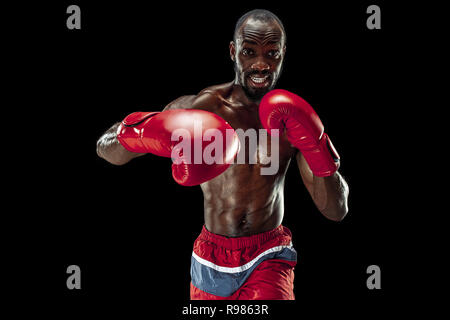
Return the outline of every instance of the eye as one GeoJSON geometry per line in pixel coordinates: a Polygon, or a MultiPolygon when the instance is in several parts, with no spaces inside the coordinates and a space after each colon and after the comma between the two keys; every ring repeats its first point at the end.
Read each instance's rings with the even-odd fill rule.
{"type": "Polygon", "coordinates": [[[253,55],[253,53],[254,53],[252,49],[246,48],[245,47],[242,51],[242,53],[244,56],[253,55]]]}
{"type": "Polygon", "coordinates": [[[268,56],[272,58],[278,58],[278,57],[280,54],[281,53],[277,50],[272,50],[268,52],[268,56]]]}

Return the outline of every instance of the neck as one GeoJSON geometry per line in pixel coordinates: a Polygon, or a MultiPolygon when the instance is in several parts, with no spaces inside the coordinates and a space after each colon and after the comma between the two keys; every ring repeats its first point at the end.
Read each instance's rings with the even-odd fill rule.
{"type": "Polygon", "coordinates": [[[243,87],[238,82],[234,81],[233,84],[233,93],[232,95],[234,100],[247,108],[253,109],[254,108],[258,108],[261,99],[256,99],[256,100],[249,97],[246,93],[243,87]]]}

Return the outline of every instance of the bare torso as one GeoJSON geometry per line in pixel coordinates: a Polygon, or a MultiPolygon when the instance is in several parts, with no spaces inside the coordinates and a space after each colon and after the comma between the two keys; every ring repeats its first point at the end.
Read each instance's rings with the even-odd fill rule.
{"type": "MultiPolygon", "coordinates": [[[[296,150],[289,143],[286,137],[282,132],[279,141],[279,169],[274,175],[261,175],[261,168],[270,165],[262,161],[266,152],[271,150],[271,139],[267,138],[267,144],[263,145],[258,136],[258,144],[256,152],[249,153],[250,148],[248,143],[240,147],[245,149],[246,160],[244,164],[232,164],[229,169],[219,176],[201,185],[204,197],[204,216],[206,228],[213,233],[231,237],[240,237],[259,233],[276,228],[282,222],[284,211],[283,202],[284,180],[287,169],[291,159],[296,154],[296,150]]],[[[255,128],[256,132],[263,128],[259,119],[258,110],[258,104],[250,101],[244,97],[241,87],[230,83],[206,88],[196,96],[188,96],[182,97],[169,104],[165,109],[192,108],[201,109],[213,112],[225,119],[235,130],[240,129],[246,130],[255,128]]]]}

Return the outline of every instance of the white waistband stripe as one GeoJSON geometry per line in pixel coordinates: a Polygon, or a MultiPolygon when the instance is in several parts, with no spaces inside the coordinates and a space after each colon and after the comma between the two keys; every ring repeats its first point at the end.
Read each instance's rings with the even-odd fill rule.
{"type": "Polygon", "coordinates": [[[193,258],[201,264],[211,268],[217,271],[227,273],[236,273],[245,271],[252,267],[260,258],[266,255],[271,253],[278,252],[286,248],[287,248],[295,252],[295,250],[292,246],[292,241],[289,245],[279,246],[274,247],[267,250],[263,252],[249,262],[241,266],[235,267],[227,267],[219,266],[196,255],[194,251],[192,254],[193,258]]]}

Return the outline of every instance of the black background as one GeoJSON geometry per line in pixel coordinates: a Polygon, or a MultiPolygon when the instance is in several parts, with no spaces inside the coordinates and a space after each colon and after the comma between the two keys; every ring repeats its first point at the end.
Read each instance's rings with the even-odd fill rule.
{"type": "Polygon", "coordinates": [[[170,160],[150,155],[136,159],[124,166],[114,166],[96,156],[96,141],[104,131],[133,111],[157,111],[179,96],[197,93],[207,86],[232,81],[234,74],[228,50],[236,21],[244,13],[257,7],[271,10],[283,21],[287,34],[287,51],[283,73],[277,86],[299,94],[315,108],[341,157],[341,173],[350,185],[349,214],[340,224],[326,220],[315,208],[302,183],[295,162],[290,165],[286,180],[284,225],[292,229],[294,245],[299,254],[295,283],[296,302],[273,303],[273,317],[283,313],[299,314],[312,305],[332,306],[336,314],[356,313],[356,304],[372,312],[381,311],[397,303],[396,298],[404,293],[401,266],[395,263],[408,246],[402,235],[404,212],[398,196],[402,181],[398,168],[402,145],[391,143],[390,136],[402,134],[394,119],[404,116],[399,84],[409,61],[401,49],[409,31],[398,20],[403,12],[382,2],[297,2],[279,1],[269,4],[260,2],[190,3],[110,2],[65,1],[55,4],[16,7],[17,17],[10,26],[19,36],[8,35],[13,49],[7,62],[13,71],[8,92],[15,97],[8,120],[14,127],[9,136],[18,136],[24,142],[19,146],[13,141],[16,156],[13,161],[21,166],[7,195],[14,204],[13,226],[18,228],[13,239],[17,249],[11,250],[15,257],[7,264],[20,274],[12,279],[19,295],[28,294],[48,301],[42,307],[58,305],[73,313],[90,307],[104,314],[121,310],[148,313],[164,309],[168,316],[181,316],[181,307],[189,304],[189,270],[192,245],[203,225],[203,201],[200,187],[180,187],[171,178],[170,160]],[[66,286],[66,268],[72,264],[80,265],[82,273],[82,289],[70,291],[66,286]],[[382,12],[382,30],[367,30],[366,7],[378,3],[382,12]],[[68,30],[66,9],[72,3],[81,7],[81,30],[68,30]],[[366,268],[373,263],[381,268],[381,290],[368,290],[366,268]]]}

